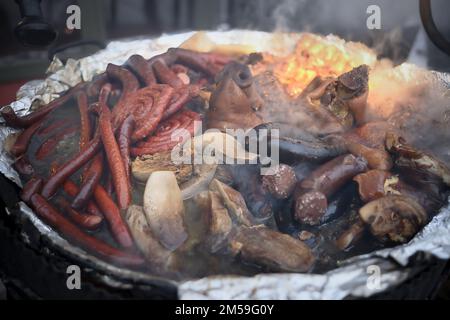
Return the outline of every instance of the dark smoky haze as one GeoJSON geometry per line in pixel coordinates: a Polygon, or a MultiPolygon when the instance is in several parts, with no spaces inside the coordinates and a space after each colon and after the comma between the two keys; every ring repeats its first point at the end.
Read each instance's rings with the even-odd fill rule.
{"type": "MultiPolygon", "coordinates": [[[[158,36],[164,33],[173,33],[194,30],[209,30],[246,29],[268,31],[309,31],[321,34],[335,34],[347,40],[360,41],[375,49],[382,57],[387,57],[398,63],[411,59],[417,64],[441,71],[450,71],[450,59],[430,42],[424,33],[420,20],[418,0],[337,0],[222,0],[218,1],[202,0],[135,0],[123,1],[101,0],[94,1],[84,0],[42,0],[41,5],[44,18],[59,33],[52,49],[88,40],[96,45],[75,46],[58,54],[64,58],[79,58],[93,53],[99,49],[99,45],[115,39],[140,36],[158,36]],[[66,8],[73,4],[79,5],[83,14],[83,27],[79,30],[66,30],[66,8]],[[367,8],[371,5],[378,5],[381,11],[381,30],[368,30],[366,23],[368,17],[367,8]]],[[[0,40],[3,44],[0,49],[0,82],[5,82],[38,78],[44,74],[48,64],[48,48],[29,48],[22,46],[14,34],[14,29],[21,19],[18,6],[13,0],[0,2],[0,40]]],[[[440,31],[450,39],[450,23],[447,16],[450,3],[445,0],[432,0],[433,15],[440,31]]]]}
{"type": "MultiPolygon", "coordinates": [[[[441,80],[431,85],[424,83],[424,75],[409,68],[400,68],[394,72],[390,71],[392,67],[407,62],[429,69],[445,72],[450,71],[450,60],[448,56],[437,49],[427,36],[421,22],[419,8],[419,1],[413,0],[341,0],[337,1],[323,0],[306,0],[256,1],[239,0],[226,2],[228,15],[224,19],[226,27],[262,30],[267,31],[296,32],[306,31],[325,35],[334,34],[350,41],[359,41],[374,49],[380,59],[387,58],[391,60],[392,64],[378,66],[373,69],[370,76],[377,85],[371,89],[369,100],[369,112],[373,112],[372,116],[390,117],[390,121],[398,125],[402,124],[406,135],[419,146],[430,149],[446,161],[450,161],[450,152],[443,142],[448,141],[448,123],[450,115],[447,88],[441,86],[441,80]],[[369,30],[366,23],[369,16],[366,9],[373,4],[380,8],[381,30],[369,30]]],[[[448,18],[450,3],[444,0],[433,0],[432,5],[433,16],[437,26],[444,36],[450,37],[450,22],[448,18]]]]}
{"type": "MultiPolygon", "coordinates": [[[[396,1],[382,0],[341,0],[337,1],[321,0],[241,1],[230,1],[230,26],[234,28],[245,28],[269,31],[308,31],[326,35],[335,34],[347,40],[360,41],[375,49],[383,57],[388,57],[396,63],[400,63],[408,59],[416,39],[423,30],[420,19],[419,8],[419,1],[413,0],[400,0],[396,1]],[[368,17],[367,8],[372,5],[378,5],[381,11],[381,30],[368,30],[366,23],[368,17]]],[[[443,71],[450,70],[450,59],[430,42],[426,36],[420,35],[422,41],[420,51],[428,56],[427,63],[431,68],[443,71]]],[[[432,5],[434,19],[443,34],[450,37],[450,23],[447,16],[450,8],[450,2],[443,0],[433,0],[432,5]]]]}
{"type": "MultiPolygon", "coordinates": [[[[323,34],[335,34],[347,40],[361,41],[376,51],[379,57],[391,59],[394,66],[408,62],[430,69],[447,72],[450,70],[450,58],[436,48],[427,37],[421,24],[418,1],[410,0],[389,1],[385,0],[342,0],[338,1],[320,0],[283,0],[281,1],[259,1],[258,9],[254,11],[257,18],[249,21],[242,19],[242,27],[279,31],[305,31],[323,34]],[[369,30],[365,24],[369,15],[366,11],[370,5],[378,5],[381,11],[381,30],[369,30]]],[[[369,110],[380,110],[383,117],[390,116],[389,122],[400,126],[413,144],[431,151],[444,161],[450,164],[450,151],[448,147],[450,118],[450,108],[448,88],[440,80],[432,79],[431,85],[425,82],[422,74],[402,67],[393,77],[388,70],[390,64],[387,69],[383,66],[376,67],[371,73],[378,85],[371,91],[369,99],[369,110]]],[[[447,15],[450,8],[449,1],[432,1],[433,15],[436,23],[443,34],[450,38],[450,22],[447,15]]]]}

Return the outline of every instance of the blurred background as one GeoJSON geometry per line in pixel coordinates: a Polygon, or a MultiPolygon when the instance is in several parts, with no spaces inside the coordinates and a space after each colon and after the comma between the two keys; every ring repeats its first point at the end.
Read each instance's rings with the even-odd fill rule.
{"type": "MultiPolygon", "coordinates": [[[[418,0],[240,0],[77,0],[41,0],[42,18],[51,25],[57,33],[56,40],[48,47],[25,47],[13,32],[21,18],[18,2],[12,0],[5,0],[0,2],[0,106],[14,100],[16,90],[27,80],[43,77],[50,60],[55,53],[63,60],[69,57],[78,58],[91,54],[105,46],[110,40],[134,37],[153,37],[161,34],[203,29],[214,30],[225,30],[239,28],[268,31],[309,31],[324,34],[334,33],[348,40],[361,41],[374,48],[380,56],[392,58],[396,63],[408,61],[440,71],[450,71],[450,59],[430,42],[421,25],[418,0]],[[69,16],[66,12],[68,5],[77,4],[81,9],[81,30],[67,30],[66,21],[69,16]],[[378,5],[381,10],[381,30],[369,30],[365,24],[369,15],[365,12],[369,5],[378,5]]],[[[449,0],[431,0],[434,17],[440,31],[450,39],[450,22],[448,18],[450,4],[449,0]]],[[[28,4],[39,1],[23,0],[22,3],[28,4]]]]}

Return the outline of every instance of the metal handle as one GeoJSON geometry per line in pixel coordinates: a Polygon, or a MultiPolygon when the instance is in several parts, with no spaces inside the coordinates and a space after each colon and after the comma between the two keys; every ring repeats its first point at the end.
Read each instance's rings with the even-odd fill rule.
{"type": "Polygon", "coordinates": [[[445,38],[440,32],[437,27],[433,19],[431,5],[431,0],[420,0],[420,14],[423,26],[430,39],[440,50],[444,52],[448,55],[450,55],[450,41],[445,38]]]}
{"type": "Polygon", "coordinates": [[[22,18],[15,29],[15,34],[18,40],[25,46],[47,46],[53,42],[58,35],[51,25],[44,20],[40,6],[41,0],[15,0],[19,7],[21,16],[22,18]]]}
{"type": "Polygon", "coordinates": [[[95,40],[81,40],[73,42],[57,47],[51,47],[48,51],[48,59],[51,61],[57,53],[60,53],[68,49],[78,47],[91,45],[92,46],[98,47],[99,49],[103,49],[107,46],[106,45],[103,41],[95,40]]]}
{"type": "Polygon", "coordinates": [[[21,15],[22,18],[27,17],[42,17],[42,11],[40,6],[41,0],[16,0],[17,5],[18,4],[21,15]]]}

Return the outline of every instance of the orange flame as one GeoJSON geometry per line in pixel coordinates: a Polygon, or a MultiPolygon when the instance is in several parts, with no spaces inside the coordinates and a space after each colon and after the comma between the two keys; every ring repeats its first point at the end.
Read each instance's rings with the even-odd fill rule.
{"type": "Polygon", "coordinates": [[[305,33],[300,38],[295,49],[294,53],[282,58],[265,55],[265,61],[269,63],[275,75],[286,88],[289,94],[293,96],[299,95],[314,78],[318,76],[325,77],[336,77],[362,64],[373,65],[376,61],[376,55],[369,49],[363,45],[358,43],[346,42],[338,37],[332,36],[323,37],[316,35],[305,33]]]}

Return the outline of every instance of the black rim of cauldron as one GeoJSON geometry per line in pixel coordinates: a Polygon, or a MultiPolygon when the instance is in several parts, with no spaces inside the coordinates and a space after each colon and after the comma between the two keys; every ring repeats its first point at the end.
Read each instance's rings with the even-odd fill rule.
{"type": "MultiPolygon", "coordinates": [[[[177,289],[173,283],[161,281],[154,283],[142,282],[132,282],[104,273],[71,256],[67,256],[54,249],[52,244],[45,240],[34,226],[26,219],[20,219],[21,215],[18,205],[19,199],[18,194],[20,189],[0,174],[1,203],[2,207],[0,217],[0,277],[3,281],[8,291],[8,298],[17,299],[177,299],[177,289]],[[82,269],[81,290],[69,290],[66,285],[67,276],[67,267],[73,264],[79,265],[82,269]],[[105,276],[116,285],[108,285],[105,276]],[[6,209],[12,214],[7,214],[6,209]]],[[[410,262],[412,271],[407,280],[397,286],[370,297],[370,299],[431,299],[435,297],[440,287],[448,277],[450,273],[450,265],[447,261],[425,256],[419,253],[412,258],[410,262]]]]}
{"type": "Polygon", "coordinates": [[[2,208],[0,218],[0,278],[5,282],[5,286],[13,292],[17,298],[68,299],[177,299],[177,289],[173,282],[155,277],[155,281],[131,281],[127,278],[122,278],[103,272],[81,260],[66,254],[54,246],[49,240],[42,236],[33,224],[22,214],[18,205],[19,199],[19,188],[0,174],[0,197],[2,208]],[[81,276],[81,290],[68,290],[66,283],[68,275],[67,268],[71,265],[77,265],[82,269],[81,276]]]}

